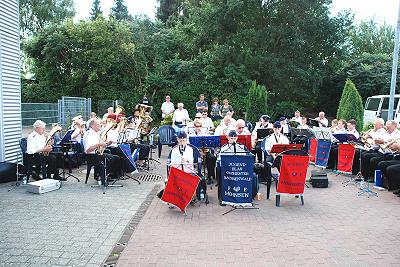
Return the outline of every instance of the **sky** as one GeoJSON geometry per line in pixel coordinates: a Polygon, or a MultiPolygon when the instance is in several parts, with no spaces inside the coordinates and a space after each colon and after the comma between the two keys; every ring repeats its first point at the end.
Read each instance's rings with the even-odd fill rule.
{"type": "MultiPolygon", "coordinates": [[[[331,11],[334,16],[340,11],[344,9],[350,9],[355,15],[356,22],[363,20],[368,20],[371,18],[375,18],[378,23],[386,22],[387,24],[395,26],[397,21],[400,0],[333,0],[332,9],[331,11]]],[[[125,3],[128,7],[129,12],[133,15],[144,14],[153,20],[155,17],[155,13],[157,4],[157,0],[125,0],[125,3]]],[[[93,0],[75,0],[75,7],[77,14],[74,20],[84,19],[89,18],[93,0]]],[[[115,0],[101,0],[101,7],[104,14],[108,16],[110,8],[111,8],[115,0]]]]}

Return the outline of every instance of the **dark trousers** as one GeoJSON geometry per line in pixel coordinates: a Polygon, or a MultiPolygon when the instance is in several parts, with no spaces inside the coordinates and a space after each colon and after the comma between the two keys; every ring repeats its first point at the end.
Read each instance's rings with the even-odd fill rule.
{"type": "Polygon", "coordinates": [[[337,165],[338,146],[338,144],[336,143],[332,143],[331,146],[330,152],[328,160],[327,168],[330,169],[336,169],[337,165]]]}
{"type": "Polygon", "coordinates": [[[36,167],[37,172],[41,173],[41,168],[42,164],[47,165],[47,168],[45,172],[47,176],[42,178],[51,178],[51,175],[58,175],[59,173],[58,167],[61,165],[62,167],[62,153],[58,152],[51,152],[49,155],[45,156],[41,154],[37,153],[33,154],[28,154],[27,157],[28,164],[28,168],[33,169],[33,167],[36,167]]]}
{"type": "MultiPolygon", "coordinates": [[[[109,171],[111,178],[117,178],[121,176],[122,174],[122,170],[126,171],[127,172],[135,170],[131,167],[131,166],[128,159],[125,157],[123,153],[119,147],[110,147],[107,149],[109,149],[111,153],[105,153],[102,155],[100,155],[100,158],[103,163],[107,165],[107,168],[109,171]],[[106,162],[103,162],[105,158],[106,162]]],[[[104,173],[104,169],[102,169],[103,174],[104,173]]]]}
{"type": "Polygon", "coordinates": [[[150,150],[150,146],[146,144],[130,144],[132,154],[135,149],[140,148],[139,152],[139,156],[138,159],[141,160],[147,160],[149,158],[150,150]]]}
{"type": "Polygon", "coordinates": [[[206,154],[206,159],[207,175],[208,179],[216,178],[215,171],[216,165],[216,161],[217,159],[215,155],[209,150],[206,154]]]}
{"type": "Polygon", "coordinates": [[[384,175],[387,179],[388,183],[388,189],[391,190],[400,188],[400,160],[390,160],[386,161],[383,161],[379,162],[378,167],[381,171],[383,176],[384,175]]]}
{"type": "Polygon", "coordinates": [[[381,161],[385,161],[393,159],[393,155],[391,154],[385,154],[378,152],[368,152],[362,154],[361,163],[362,167],[361,172],[364,178],[370,179],[374,177],[374,172],[377,168],[378,170],[378,165],[381,161]]]}
{"type": "Polygon", "coordinates": [[[257,161],[257,162],[261,163],[262,161],[262,154],[261,141],[257,141],[256,145],[252,150],[251,152],[256,155],[257,161]]]}

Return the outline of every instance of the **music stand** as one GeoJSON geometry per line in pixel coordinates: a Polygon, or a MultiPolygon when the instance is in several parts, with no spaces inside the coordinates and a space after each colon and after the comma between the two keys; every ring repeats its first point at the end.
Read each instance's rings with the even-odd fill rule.
{"type": "MultiPolygon", "coordinates": [[[[220,137],[218,136],[189,136],[189,143],[199,149],[203,149],[214,148],[220,147],[220,137]]],[[[206,175],[207,156],[204,153],[204,162],[203,170],[205,177],[206,175]]]]}
{"type": "MultiPolygon", "coordinates": [[[[128,160],[131,165],[135,170],[133,172],[137,171],[138,169],[136,164],[135,161],[137,158],[140,150],[139,146],[136,150],[135,148],[134,154],[130,154],[129,156],[130,149],[130,145],[128,144],[122,144],[118,145],[118,148],[122,153],[126,160],[127,158],[128,160]],[[123,146],[127,146],[126,149],[123,149],[123,146]],[[128,149],[129,151],[129,152],[127,151],[128,149]]],[[[141,184],[141,182],[137,179],[129,175],[123,170],[123,176],[133,180],[137,182],[139,184],[141,184]]],[[[115,185],[113,184],[118,180],[116,180],[111,184],[115,185]]]]}
{"type": "Polygon", "coordinates": [[[331,140],[331,133],[329,128],[325,127],[315,127],[313,128],[315,135],[316,139],[331,140]]]}
{"type": "Polygon", "coordinates": [[[258,129],[257,130],[257,140],[261,140],[263,139],[271,134],[271,130],[273,129],[269,128],[260,128],[258,129]]]}
{"type": "Polygon", "coordinates": [[[303,129],[291,128],[291,139],[292,141],[295,136],[304,136],[308,138],[309,139],[316,136],[313,130],[309,129],[303,129]]]}
{"type": "Polygon", "coordinates": [[[66,181],[69,177],[73,177],[74,178],[79,182],[81,180],[70,172],[66,172],[65,165],[65,159],[68,159],[69,169],[70,171],[71,167],[71,160],[68,153],[71,148],[72,145],[76,143],[77,142],[71,142],[71,138],[72,134],[75,130],[76,129],[69,129],[65,134],[58,144],[53,147],[59,147],[61,151],[63,156],[62,163],[62,169],[63,169],[62,173],[63,181],[66,181]]]}
{"type": "MultiPolygon", "coordinates": [[[[357,144],[358,142],[359,144],[358,139],[354,134],[348,133],[342,133],[338,134],[333,134],[331,135],[341,143],[357,144]]],[[[350,184],[357,184],[356,178],[358,175],[355,177],[351,177],[350,175],[347,181],[342,182],[343,186],[346,186],[350,184]]],[[[361,161],[361,155],[359,160],[361,161]]],[[[360,172],[361,170],[361,164],[360,166],[360,172]]],[[[339,175],[339,172],[337,172],[337,175],[339,175]]],[[[361,153],[361,151],[359,152],[361,153]]],[[[360,174],[361,176],[361,173],[360,174]]]]}
{"type": "Polygon", "coordinates": [[[280,154],[286,151],[291,150],[301,150],[302,146],[302,144],[274,144],[271,149],[270,152],[271,153],[275,153],[280,154]]]}
{"type": "Polygon", "coordinates": [[[312,127],[319,127],[319,122],[318,120],[309,118],[308,121],[308,123],[307,124],[312,127]]]}
{"type": "MultiPolygon", "coordinates": [[[[243,144],[250,152],[252,149],[251,135],[239,135],[238,134],[236,143],[238,143],[243,144]]],[[[221,146],[222,146],[229,143],[228,138],[226,135],[222,135],[218,138],[220,138],[220,142],[221,146]]]]}

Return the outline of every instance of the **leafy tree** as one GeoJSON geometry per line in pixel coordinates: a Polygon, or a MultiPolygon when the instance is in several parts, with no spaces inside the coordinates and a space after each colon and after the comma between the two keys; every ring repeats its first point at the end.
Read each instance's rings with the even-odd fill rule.
{"type": "Polygon", "coordinates": [[[347,120],[351,119],[355,119],[357,124],[357,129],[361,130],[363,123],[363,104],[362,99],[359,93],[354,84],[351,80],[347,80],[345,86],[343,90],[342,97],[340,101],[337,116],[338,119],[343,119],[347,120]]]}
{"type": "Polygon", "coordinates": [[[100,0],[94,0],[92,4],[91,13],[90,12],[91,16],[91,20],[96,20],[98,17],[103,15],[103,13],[100,6],[100,0]]]}
{"type": "Polygon", "coordinates": [[[156,13],[157,18],[164,22],[166,22],[171,16],[178,17],[182,10],[181,11],[182,5],[183,0],[158,0],[159,6],[157,9],[157,15],[156,13]]]}
{"type": "Polygon", "coordinates": [[[75,13],[74,4],[73,0],[45,0],[41,1],[33,0],[20,0],[19,2],[20,24],[20,28],[23,36],[29,36],[42,30],[47,26],[53,23],[59,23],[65,20],[65,19],[74,17],[75,13]]]}
{"type": "Polygon", "coordinates": [[[257,85],[256,81],[253,81],[249,90],[247,97],[246,119],[247,120],[254,123],[255,122],[259,119],[261,115],[266,114],[267,110],[267,92],[266,87],[261,85],[257,85]]]}
{"type": "Polygon", "coordinates": [[[114,19],[118,21],[128,21],[132,20],[132,16],[130,15],[127,7],[124,3],[124,0],[115,0],[114,5],[111,9],[111,13],[110,16],[114,19]]]}
{"type": "Polygon", "coordinates": [[[370,21],[363,21],[358,25],[350,32],[351,48],[350,53],[353,58],[357,58],[361,57],[364,53],[373,54],[385,54],[390,55],[393,53],[394,45],[395,30],[392,26],[385,23],[378,26],[375,20],[371,19],[370,21]]]}
{"type": "Polygon", "coordinates": [[[32,72],[35,74],[30,84],[23,89],[23,101],[54,102],[63,95],[74,96],[91,97],[95,104],[97,100],[106,99],[120,99],[127,103],[127,108],[132,107],[142,97],[143,91],[141,81],[145,75],[145,71],[137,67],[140,60],[135,53],[135,44],[132,40],[129,29],[126,24],[110,20],[87,21],[76,23],[70,22],[63,24],[50,26],[44,31],[33,38],[26,47],[26,52],[33,62],[32,72]]]}

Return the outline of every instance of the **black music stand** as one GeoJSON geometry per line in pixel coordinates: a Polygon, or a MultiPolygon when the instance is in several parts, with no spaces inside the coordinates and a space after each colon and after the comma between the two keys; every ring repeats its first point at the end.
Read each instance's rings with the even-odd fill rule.
{"type": "Polygon", "coordinates": [[[309,139],[313,137],[315,137],[315,133],[310,129],[303,129],[291,128],[291,140],[292,140],[297,136],[304,136],[308,138],[309,139]]]}
{"type": "Polygon", "coordinates": [[[319,127],[319,122],[318,120],[309,118],[308,121],[308,123],[307,124],[312,127],[319,127]]]}
{"type": "Polygon", "coordinates": [[[71,142],[71,137],[72,133],[76,130],[72,129],[68,130],[58,144],[53,147],[55,147],[60,149],[62,153],[62,169],[63,169],[62,173],[63,181],[66,181],[69,177],[73,177],[74,178],[80,183],[80,179],[71,173],[71,159],[68,153],[70,150],[73,144],[75,144],[78,142],[71,142]],[[65,165],[65,159],[68,159],[69,168],[69,172],[66,172],[65,165]]]}
{"type": "MultiPolygon", "coordinates": [[[[189,143],[199,149],[203,149],[215,148],[220,147],[220,136],[189,136],[189,143]]],[[[204,155],[204,166],[203,168],[204,176],[206,176],[207,155],[204,155]]]]}
{"type": "Polygon", "coordinates": [[[271,130],[273,129],[269,128],[260,128],[258,129],[257,130],[257,140],[261,140],[270,135],[271,135],[271,130]]]}

